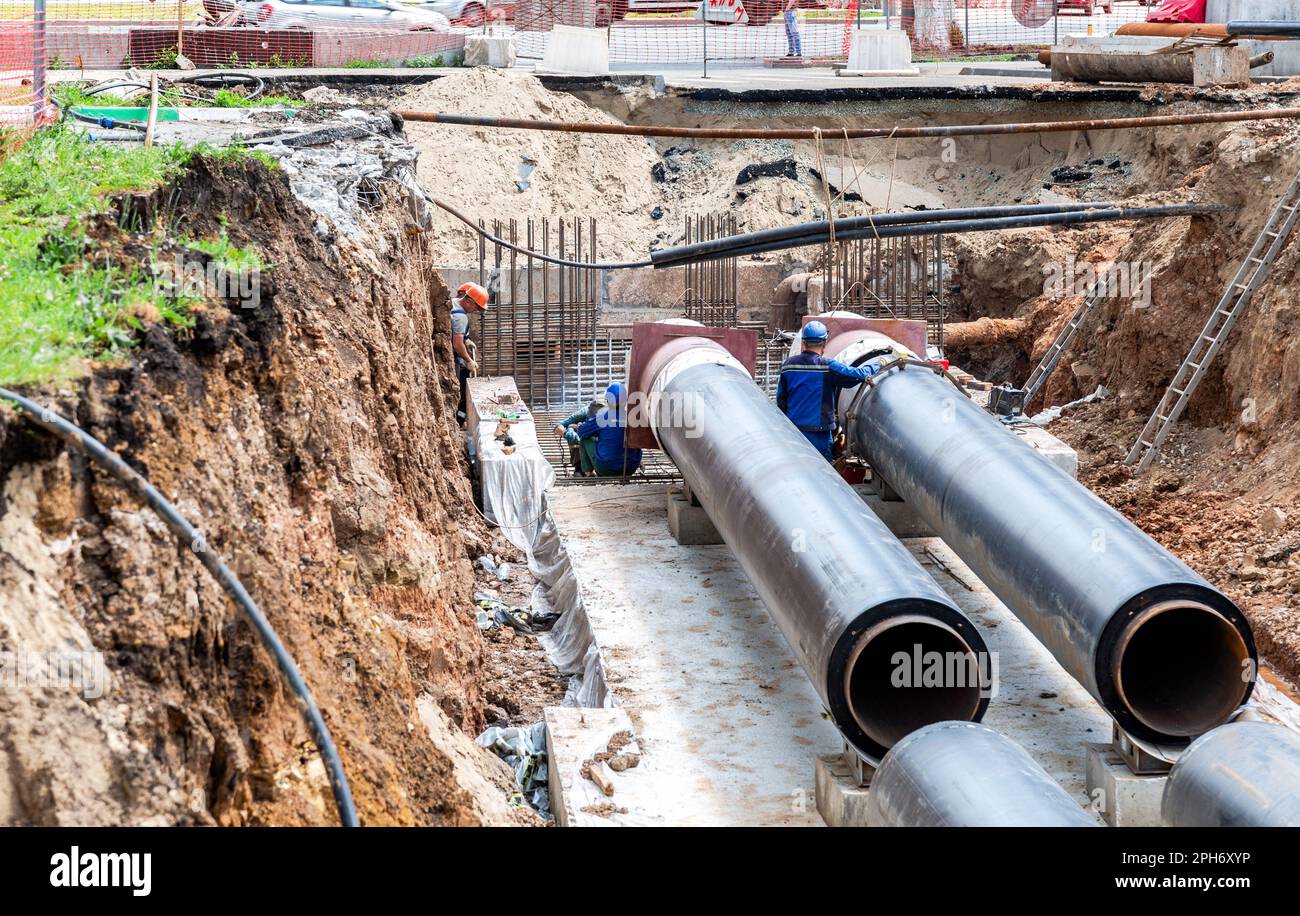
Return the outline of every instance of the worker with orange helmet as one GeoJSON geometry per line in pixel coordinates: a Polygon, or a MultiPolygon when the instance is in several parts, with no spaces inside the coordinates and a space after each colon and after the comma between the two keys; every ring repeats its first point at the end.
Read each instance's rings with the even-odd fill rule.
{"type": "Polygon", "coordinates": [[[467,343],[471,338],[469,314],[487,310],[489,298],[487,290],[480,284],[468,282],[461,285],[454,296],[451,312],[452,345],[455,356],[460,390],[457,420],[463,426],[466,419],[468,381],[469,375],[477,375],[478,365],[468,350],[467,343]]]}

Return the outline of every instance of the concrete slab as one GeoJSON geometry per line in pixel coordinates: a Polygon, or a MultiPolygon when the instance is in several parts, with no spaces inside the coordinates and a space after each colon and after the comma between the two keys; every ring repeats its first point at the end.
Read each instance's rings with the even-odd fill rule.
{"type": "Polygon", "coordinates": [[[583,764],[608,747],[611,739],[622,732],[636,732],[627,710],[619,708],[578,708],[549,707],[544,710],[547,741],[548,787],[552,810],[558,826],[647,826],[656,824],[661,802],[647,791],[653,788],[649,781],[641,778],[641,765],[614,774],[614,793],[608,796],[589,778],[582,774],[583,764]]]}
{"type": "Polygon", "coordinates": [[[1092,743],[1087,746],[1087,792],[1095,811],[1099,813],[1107,824],[1114,827],[1152,827],[1161,825],[1160,809],[1162,796],[1168,777],[1161,775],[1138,776],[1133,774],[1117,751],[1108,743],[1092,743]]]}
{"type": "Polygon", "coordinates": [[[1078,465],[1078,457],[1076,451],[1044,428],[1031,423],[1019,423],[1007,428],[1010,432],[1031,448],[1071,476],[1077,479],[1078,465]]]}
{"type": "MultiPolygon", "coordinates": [[[[822,713],[822,703],[726,546],[684,547],[675,543],[666,525],[665,488],[646,486],[554,488],[549,495],[555,521],[569,555],[614,701],[628,710],[646,754],[637,777],[653,784],[659,807],[652,813],[666,824],[818,824],[815,759],[822,755],[838,755],[843,742],[822,713]]],[[[982,630],[996,663],[996,691],[985,723],[1020,743],[1081,805],[1086,805],[1085,746],[1110,738],[1110,718],[939,538],[919,538],[905,542],[914,555],[982,630]]]]}

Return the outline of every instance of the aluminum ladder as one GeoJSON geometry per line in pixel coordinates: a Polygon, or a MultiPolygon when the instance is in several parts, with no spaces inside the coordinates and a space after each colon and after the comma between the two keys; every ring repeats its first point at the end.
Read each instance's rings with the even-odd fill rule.
{"type": "Polygon", "coordinates": [[[1081,327],[1097,305],[1110,294],[1111,284],[1116,281],[1115,270],[1112,266],[1103,279],[1098,280],[1087,293],[1079,307],[1057,336],[1023,386],[1024,394],[1023,405],[1028,406],[1056,367],[1063,353],[1071,346],[1081,327]]]}
{"type": "Polygon", "coordinates": [[[1300,173],[1297,174],[1276,206],[1256,241],[1209,317],[1203,329],[1125,459],[1127,465],[1136,465],[1140,474],[1149,468],[1208,368],[1222,347],[1238,319],[1268,276],[1272,266],[1300,216],[1300,173]]]}

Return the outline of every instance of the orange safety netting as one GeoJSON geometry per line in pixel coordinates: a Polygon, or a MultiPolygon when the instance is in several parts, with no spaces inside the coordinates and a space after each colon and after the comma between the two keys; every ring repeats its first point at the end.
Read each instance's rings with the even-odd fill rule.
{"type": "Polygon", "coordinates": [[[430,66],[448,65],[458,60],[467,36],[488,29],[512,36],[520,60],[542,60],[557,24],[604,29],[611,64],[625,68],[636,65],[696,67],[708,62],[764,63],[780,66],[844,61],[857,29],[896,28],[909,33],[917,60],[996,55],[1046,46],[1073,31],[1109,32],[1124,22],[1145,19],[1146,7],[1135,0],[1050,0],[1057,15],[1031,0],[705,0],[704,5],[676,0],[429,0],[419,3],[390,0],[0,0],[0,126],[30,125],[43,70],[103,71],[127,67],[172,68],[181,56],[200,68],[430,66]]]}

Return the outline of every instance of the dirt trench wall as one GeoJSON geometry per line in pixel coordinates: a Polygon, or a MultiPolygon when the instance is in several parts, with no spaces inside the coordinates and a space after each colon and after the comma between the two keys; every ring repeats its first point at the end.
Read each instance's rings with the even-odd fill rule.
{"type": "MultiPolygon", "coordinates": [[[[397,191],[388,191],[364,248],[335,236],[292,197],[286,177],[255,163],[230,167],[201,163],[180,183],[174,233],[209,238],[224,220],[236,245],[254,243],[274,267],[255,310],[208,305],[189,332],[150,327],[130,364],[103,368],[47,399],[140,470],[199,527],[263,608],[311,686],[341,752],[364,823],[527,823],[535,819],[507,805],[510,771],[467,738],[482,726],[481,641],[471,614],[471,554],[481,549],[485,533],[474,517],[455,419],[455,387],[441,281],[427,267],[427,241],[412,232],[397,191]]],[[[32,661],[24,678],[0,691],[0,824],[330,824],[337,818],[319,754],[273,662],[223,591],[151,513],[84,460],[8,413],[0,417],[0,650],[32,661]],[[52,653],[103,652],[108,686],[102,695],[38,675],[52,653]]]]}
{"type": "MultiPolygon", "coordinates": [[[[968,235],[954,240],[963,301],[955,317],[969,320],[984,316],[1026,319],[1027,332],[994,350],[953,354],[998,381],[1022,382],[1082,299],[1045,291],[1050,264],[1126,264],[1150,279],[1148,301],[1123,294],[1103,301],[1046,387],[1046,403],[1060,403],[1091,392],[1101,382],[1114,393],[1123,412],[1132,410],[1143,420],[1150,413],[1267,219],[1274,201],[1300,168],[1300,128],[1283,121],[1226,126],[1119,132],[1106,144],[1104,156],[1120,158],[1132,168],[1129,178],[1097,191],[1084,185],[1070,192],[1080,199],[1116,199],[1133,206],[1177,202],[1220,204],[1224,211],[1207,216],[1097,225],[1079,229],[1034,229],[989,236],[968,235]]],[[[1250,455],[1295,438],[1291,431],[1300,414],[1295,393],[1300,376],[1299,314],[1293,300],[1300,285],[1300,242],[1293,236],[1189,405],[1187,416],[1195,426],[1224,426],[1232,445],[1250,455]]]]}

